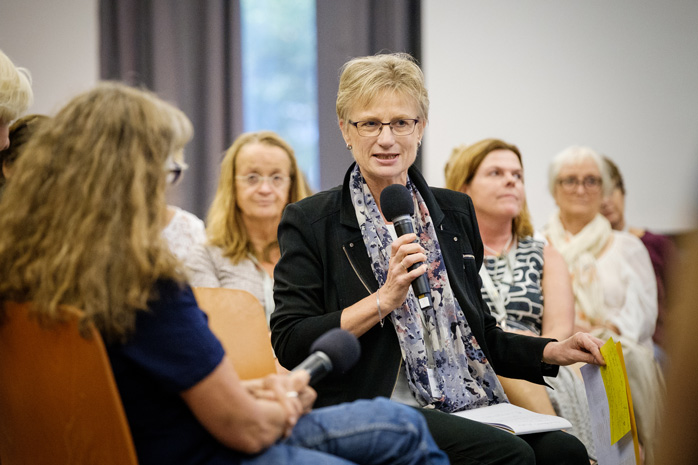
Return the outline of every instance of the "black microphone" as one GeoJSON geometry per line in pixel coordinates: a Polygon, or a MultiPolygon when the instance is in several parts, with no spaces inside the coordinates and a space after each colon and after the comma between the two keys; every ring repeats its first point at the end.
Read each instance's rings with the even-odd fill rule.
{"type": "MultiPolygon", "coordinates": [[[[406,234],[415,232],[411,216],[414,214],[414,205],[412,196],[408,189],[404,186],[399,184],[393,184],[383,189],[380,198],[380,203],[383,214],[387,220],[392,222],[398,237],[406,234]]],[[[433,306],[430,286],[428,280],[427,275],[423,274],[412,281],[412,289],[418,300],[421,309],[425,309],[433,306]]],[[[415,263],[407,269],[411,271],[419,267],[423,263],[415,263]]]]}
{"type": "Polygon", "coordinates": [[[315,383],[331,372],[335,372],[340,374],[344,373],[354,366],[359,359],[361,350],[360,345],[356,337],[347,331],[339,328],[335,328],[325,333],[313,342],[310,348],[311,355],[307,357],[304,361],[292,370],[294,372],[301,370],[307,371],[310,375],[310,384],[315,383]]]}

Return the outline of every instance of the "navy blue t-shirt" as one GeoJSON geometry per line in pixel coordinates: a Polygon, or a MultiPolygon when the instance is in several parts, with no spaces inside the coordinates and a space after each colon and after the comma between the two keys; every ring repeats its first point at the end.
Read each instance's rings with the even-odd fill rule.
{"type": "Polygon", "coordinates": [[[159,281],[156,285],[156,299],[149,302],[149,311],[137,312],[136,331],[126,344],[108,344],[107,350],[128,420],[140,465],[236,463],[240,455],[222,445],[203,428],[178,393],[193,386],[210,374],[220,363],[224,354],[221,344],[209,329],[206,316],[199,308],[190,287],[169,281],[159,281]]]}

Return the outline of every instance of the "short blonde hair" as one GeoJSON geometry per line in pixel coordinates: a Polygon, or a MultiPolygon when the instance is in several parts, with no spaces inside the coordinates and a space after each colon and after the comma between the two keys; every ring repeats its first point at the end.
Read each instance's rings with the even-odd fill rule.
{"type": "Polygon", "coordinates": [[[23,68],[16,67],[9,57],[0,50],[0,123],[8,124],[26,111],[33,101],[33,92],[31,88],[31,77],[29,72],[23,68]]]}
{"type": "Polygon", "coordinates": [[[419,117],[428,122],[429,102],[428,93],[424,83],[424,76],[422,71],[411,56],[405,53],[394,53],[354,58],[342,66],[336,103],[337,119],[348,120],[348,114],[354,107],[368,105],[381,91],[390,90],[398,94],[410,97],[414,99],[419,108],[419,117]]]}
{"type": "MultiPolygon", "coordinates": [[[[523,167],[522,157],[518,147],[501,140],[492,138],[482,140],[471,145],[462,145],[454,148],[445,167],[446,188],[458,191],[464,186],[469,186],[481,164],[488,154],[496,150],[508,150],[515,153],[523,167]]],[[[521,238],[533,235],[534,230],[531,222],[530,215],[525,197],[521,210],[512,223],[512,232],[521,238]]]]}
{"type": "MultiPolygon", "coordinates": [[[[271,131],[242,133],[227,150],[221,164],[221,170],[217,190],[207,216],[207,235],[210,244],[222,248],[224,256],[230,259],[233,263],[237,263],[249,254],[257,255],[251,243],[241,217],[241,212],[237,204],[236,191],[236,160],[242,148],[250,143],[258,143],[281,148],[288,155],[291,167],[288,203],[292,203],[302,199],[309,195],[307,184],[298,166],[292,147],[276,133],[271,131]]],[[[266,252],[278,243],[274,241],[266,247],[266,252]]],[[[256,257],[263,260],[267,257],[256,257]]]]}
{"type": "Polygon", "coordinates": [[[597,166],[601,174],[603,194],[608,195],[613,191],[614,185],[611,179],[608,168],[601,155],[590,147],[580,146],[570,146],[559,153],[553,160],[550,165],[548,175],[548,182],[549,192],[554,196],[559,174],[562,167],[568,164],[581,162],[587,160],[592,160],[597,166]]]}
{"type": "Polygon", "coordinates": [[[34,301],[34,311],[44,322],[58,319],[60,304],[74,305],[84,311],[83,322],[92,321],[108,341],[124,340],[134,328],[137,311],[147,309],[156,281],[163,278],[184,282],[177,262],[162,238],[161,231],[165,215],[165,164],[168,156],[191,136],[191,126],[182,112],[150,93],[115,83],[104,83],[74,98],[31,138],[25,150],[31,157],[23,156],[18,159],[12,181],[7,184],[0,207],[0,293],[2,300],[34,301]]]}

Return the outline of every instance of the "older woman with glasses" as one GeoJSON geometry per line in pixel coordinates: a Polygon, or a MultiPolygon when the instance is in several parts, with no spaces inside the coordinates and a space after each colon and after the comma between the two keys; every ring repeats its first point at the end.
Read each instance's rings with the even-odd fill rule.
{"type": "Polygon", "coordinates": [[[327,330],[338,326],[358,336],[362,347],[360,362],[344,375],[327,378],[317,385],[319,406],[335,404],[352,399],[384,396],[416,408],[425,418],[438,445],[447,453],[452,463],[563,464],[589,464],[585,448],[575,437],[559,431],[519,437],[450,413],[508,401],[495,373],[543,384],[543,375],[555,375],[559,365],[582,361],[603,364],[596,338],[580,333],[561,341],[502,332],[489,312],[480,293],[478,273],[484,255],[471,199],[463,193],[429,187],[413,165],[427,125],[429,101],[422,71],[407,54],[386,54],[356,58],[343,65],[336,104],[339,128],[353,159],[342,185],[287,206],[279,226],[280,259],[275,270],[274,298],[277,306],[271,320],[273,345],[281,363],[288,369],[303,361],[313,340],[327,330]],[[387,187],[404,192],[400,202],[415,210],[412,219],[416,232],[399,236],[388,212],[398,199],[381,197],[387,187]],[[410,284],[420,276],[427,276],[429,290],[416,296],[410,284]]]}
{"type": "Polygon", "coordinates": [[[579,329],[591,332],[603,340],[611,337],[622,343],[639,431],[640,440],[644,447],[646,465],[653,463],[653,441],[657,431],[662,395],[663,378],[653,355],[652,337],[657,317],[657,291],[653,268],[647,251],[640,240],[632,234],[612,230],[610,222],[600,213],[604,196],[613,186],[605,164],[598,153],[587,147],[570,147],[559,154],[552,162],[549,173],[549,189],[559,209],[551,218],[543,231],[550,242],[559,250],[566,262],[571,275],[576,309],[576,324],[579,329]]]}
{"type": "Polygon", "coordinates": [[[222,287],[249,291],[259,299],[263,306],[268,319],[274,308],[273,295],[273,272],[280,255],[277,239],[277,230],[283,209],[290,203],[304,198],[308,192],[291,146],[276,133],[269,131],[244,133],[236,139],[224,156],[217,191],[207,217],[208,244],[196,246],[185,262],[190,272],[190,281],[193,286],[222,287]]]}

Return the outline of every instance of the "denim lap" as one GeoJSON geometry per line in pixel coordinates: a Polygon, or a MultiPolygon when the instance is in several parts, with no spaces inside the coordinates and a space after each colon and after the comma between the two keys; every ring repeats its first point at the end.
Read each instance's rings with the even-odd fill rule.
{"type": "Polygon", "coordinates": [[[449,464],[446,455],[438,449],[429,432],[422,416],[410,408],[383,398],[379,398],[372,400],[362,400],[316,410],[301,418],[296,425],[290,438],[281,443],[320,451],[340,457],[352,462],[370,465],[390,464],[399,465],[434,465],[449,464]]]}
{"type": "Polygon", "coordinates": [[[240,465],[289,465],[293,464],[314,465],[356,465],[354,463],[332,455],[322,452],[305,448],[280,443],[275,445],[258,455],[246,457],[239,462],[240,465]]]}

